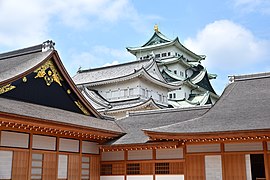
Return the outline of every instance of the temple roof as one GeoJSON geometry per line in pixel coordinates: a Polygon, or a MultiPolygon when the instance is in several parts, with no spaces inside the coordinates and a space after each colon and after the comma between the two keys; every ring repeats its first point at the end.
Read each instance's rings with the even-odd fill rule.
{"type": "Polygon", "coordinates": [[[209,110],[211,106],[200,106],[202,107],[184,108],[166,109],[137,112],[129,113],[129,117],[123,118],[125,119],[116,120],[116,122],[127,134],[121,137],[115,141],[110,143],[113,145],[130,144],[138,144],[145,143],[149,140],[147,136],[143,133],[142,129],[151,128],[162,126],[184,121],[201,116],[207,111],[209,110]]]}
{"type": "Polygon", "coordinates": [[[92,128],[101,130],[106,131],[110,131],[118,133],[123,133],[122,129],[113,121],[101,119],[93,117],[91,117],[76,113],[56,108],[49,107],[30,103],[19,101],[3,98],[0,97],[0,113],[5,113],[35,118],[39,119],[45,122],[50,122],[70,125],[75,126],[77,126],[87,128],[92,128]]]}
{"type": "Polygon", "coordinates": [[[55,43],[48,40],[41,44],[22,49],[0,54],[0,96],[6,98],[52,107],[83,114],[96,117],[101,117],[101,116],[82,95],[77,88],[64,67],[57,52],[54,48],[55,43]]]}
{"type": "Polygon", "coordinates": [[[171,134],[169,133],[178,134],[194,134],[209,133],[226,132],[243,131],[266,130],[270,130],[269,116],[270,118],[270,103],[269,105],[270,97],[270,73],[260,73],[256,74],[235,76],[231,76],[232,82],[228,85],[220,98],[214,106],[205,114],[201,117],[195,118],[184,122],[180,122],[172,125],[168,125],[163,127],[154,128],[150,129],[145,128],[147,133],[162,133],[171,134]]]}
{"type": "Polygon", "coordinates": [[[176,89],[180,87],[182,83],[171,83],[171,84],[166,82],[160,73],[155,60],[152,59],[150,60],[134,61],[132,62],[116,65],[99,68],[80,71],[73,77],[74,82],[76,83],[79,88],[81,86],[79,85],[84,85],[93,86],[106,84],[124,81],[129,80],[136,77],[140,77],[139,76],[148,80],[155,84],[165,87],[169,89],[176,89]],[[156,71],[155,77],[147,71],[154,66],[156,66],[155,73],[156,71]],[[161,75],[156,75],[159,73],[161,75]]]}

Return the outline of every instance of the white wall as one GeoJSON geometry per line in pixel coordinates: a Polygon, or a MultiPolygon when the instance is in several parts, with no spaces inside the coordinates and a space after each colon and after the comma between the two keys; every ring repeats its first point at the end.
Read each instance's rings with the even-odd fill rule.
{"type": "Polygon", "coordinates": [[[12,160],[13,152],[11,151],[0,151],[0,179],[11,179],[12,162],[12,160]]]}
{"type": "Polygon", "coordinates": [[[237,143],[225,144],[225,151],[231,152],[232,151],[262,151],[263,149],[263,147],[262,142],[257,142],[253,143],[237,143]]]}
{"type": "Polygon", "coordinates": [[[113,152],[102,152],[101,157],[102,161],[111,161],[124,160],[124,151],[115,151],[113,152]]]}
{"type": "Polygon", "coordinates": [[[124,176],[100,176],[100,180],[124,180],[124,176]]]}
{"type": "Polygon", "coordinates": [[[184,180],[184,175],[156,175],[155,178],[157,180],[184,180]]]}
{"type": "Polygon", "coordinates": [[[127,180],[153,180],[153,175],[128,175],[127,178],[127,180]]]}
{"type": "Polygon", "coordinates": [[[205,156],[205,169],[206,179],[209,180],[222,180],[222,166],[221,155],[208,155],[210,156],[205,156]]]}
{"type": "Polygon", "coordinates": [[[43,136],[39,135],[33,135],[33,146],[32,144],[33,149],[38,149],[51,150],[55,150],[56,148],[56,137],[43,136]]]}
{"type": "Polygon", "coordinates": [[[252,180],[251,167],[250,154],[246,154],[245,156],[246,166],[246,172],[247,180],[252,180]]]}
{"type": "Polygon", "coordinates": [[[0,145],[2,146],[13,147],[28,148],[29,140],[29,134],[23,133],[12,132],[6,131],[1,131],[1,139],[0,137],[1,142],[0,145]]]}
{"type": "Polygon", "coordinates": [[[220,152],[221,148],[220,150],[220,144],[207,144],[205,145],[187,145],[187,151],[188,153],[203,152],[220,152]]]}
{"type": "Polygon", "coordinates": [[[157,149],[156,152],[156,159],[179,159],[183,158],[183,148],[174,148],[172,149],[157,149]]]}

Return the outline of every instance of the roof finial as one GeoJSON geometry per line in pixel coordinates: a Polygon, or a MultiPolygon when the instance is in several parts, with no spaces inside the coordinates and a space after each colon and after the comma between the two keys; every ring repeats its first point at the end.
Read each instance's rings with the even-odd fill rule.
{"type": "Polygon", "coordinates": [[[155,24],[154,29],[155,32],[159,32],[158,26],[159,25],[155,24]]]}

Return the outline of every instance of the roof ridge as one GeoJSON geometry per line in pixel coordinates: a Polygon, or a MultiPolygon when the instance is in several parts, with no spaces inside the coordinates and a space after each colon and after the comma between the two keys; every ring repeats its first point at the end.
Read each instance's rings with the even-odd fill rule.
{"type": "Polygon", "coordinates": [[[129,116],[134,116],[145,115],[149,115],[163,113],[168,113],[175,112],[197,110],[205,109],[210,108],[213,106],[211,105],[204,105],[202,106],[191,107],[179,108],[168,108],[155,110],[139,111],[129,112],[129,116]]]}
{"type": "Polygon", "coordinates": [[[25,48],[20,49],[8,52],[0,54],[0,60],[14,57],[25,55],[37,52],[41,52],[42,50],[42,44],[40,44],[38,45],[32,46],[25,48]]]}
{"type": "Polygon", "coordinates": [[[229,81],[231,82],[238,81],[242,81],[255,79],[268,78],[270,77],[270,72],[261,72],[257,73],[250,74],[236,75],[231,75],[227,77],[229,77],[229,81]]]}
{"type": "Polygon", "coordinates": [[[104,69],[109,68],[121,66],[132,64],[134,64],[146,61],[150,61],[150,59],[145,59],[143,60],[138,60],[126,62],[118,64],[106,66],[94,68],[91,68],[83,70],[78,70],[77,74],[78,73],[82,73],[92,71],[104,69]]]}

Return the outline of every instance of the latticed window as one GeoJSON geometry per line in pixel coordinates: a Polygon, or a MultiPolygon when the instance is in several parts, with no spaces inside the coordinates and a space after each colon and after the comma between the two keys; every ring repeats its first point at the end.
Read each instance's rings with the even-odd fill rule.
{"type": "Polygon", "coordinates": [[[42,178],[42,169],[43,159],[43,155],[41,154],[32,154],[32,162],[31,175],[31,179],[34,180],[41,180],[42,178]]]}
{"type": "Polygon", "coordinates": [[[158,174],[169,174],[170,172],[169,163],[155,163],[155,173],[158,174]]]}
{"type": "Polygon", "coordinates": [[[90,178],[89,179],[90,173],[90,157],[82,157],[81,165],[82,163],[81,172],[81,179],[84,180],[89,180],[90,178]]]}
{"type": "Polygon", "coordinates": [[[101,167],[101,175],[112,175],[112,164],[102,164],[101,167]]]}
{"type": "Polygon", "coordinates": [[[140,164],[138,163],[135,163],[131,164],[127,164],[127,174],[131,175],[134,174],[140,174],[140,164]]]}

